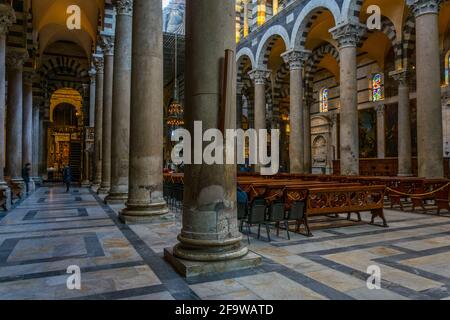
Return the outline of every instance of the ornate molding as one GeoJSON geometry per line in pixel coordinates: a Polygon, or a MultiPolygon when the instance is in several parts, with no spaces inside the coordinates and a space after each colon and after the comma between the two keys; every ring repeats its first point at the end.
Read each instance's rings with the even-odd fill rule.
{"type": "Polygon", "coordinates": [[[105,56],[110,56],[114,55],[114,37],[112,36],[104,35],[100,37],[100,46],[105,56]]]}
{"type": "Polygon", "coordinates": [[[25,62],[29,57],[28,52],[26,51],[12,50],[7,52],[6,59],[6,64],[9,68],[18,70],[22,70],[25,62]]]}
{"type": "Polygon", "coordinates": [[[407,3],[410,7],[416,18],[424,14],[438,14],[440,9],[440,5],[442,0],[407,0],[407,3]]]}
{"type": "Polygon", "coordinates": [[[271,74],[271,70],[263,69],[256,69],[249,72],[250,79],[254,81],[255,83],[255,85],[265,85],[265,84],[267,80],[270,76],[271,74]]]}
{"type": "Polygon", "coordinates": [[[281,55],[285,63],[289,65],[290,70],[298,70],[302,69],[305,63],[310,56],[311,55],[311,51],[307,50],[289,50],[281,55]]]}
{"type": "Polygon", "coordinates": [[[406,69],[401,69],[389,73],[389,76],[393,78],[395,81],[399,82],[400,85],[404,86],[408,85],[408,81],[409,71],[406,69]]]}
{"type": "Polygon", "coordinates": [[[12,7],[8,5],[2,4],[0,4],[0,35],[4,35],[8,33],[10,26],[16,22],[16,18],[15,13],[12,7]]]}
{"type": "Polygon", "coordinates": [[[133,12],[133,0],[112,0],[112,2],[116,9],[117,15],[125,15],[132,16],[133,12]]]}
{"type": "Polygon", "coordinates": [[[104,73],[104,58],[100,56],[96,56],[93,58],[93,62],[96,70],[96,73],[104,73]]]}
{"type": "Polygon", "coordinates": [[[356,47],[362,37],[363,37],[367,30],[365,25],[360,23],[356,21],[348,21],[343,23],[339,24],[335,27],[329,30],[335,40],[337,41],[340,48],[352,47],[356,47]]]}

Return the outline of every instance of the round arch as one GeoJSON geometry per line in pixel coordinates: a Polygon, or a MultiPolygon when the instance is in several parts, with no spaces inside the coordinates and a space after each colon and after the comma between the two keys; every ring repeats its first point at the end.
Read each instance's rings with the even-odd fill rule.
{"type": "Polygon", "coordinates": [[[62,88],[55,91],[51,94],[50,103],[50,122],[54,122],[53,115],[54,117],[54,111],[56,107],[62,104],[69,104],[75,107],[77,113],[82,114],[82,110],[83,100],[81,94],[76,90],[72,88],[62,88]]]}
{"type": "Polygon", "coordinates": [[[290,49],[304,49],[304,42],[302,45],[302,41],[306,40],[306,36],[308,29],[311,25],[311,19],[314,19],[316,14],[318,10],[323,9],[330,11],[334,19],[336,25],[341,19],[341,15],[339,7],[337,3],[333,0],[312,0],[303,8],[296,20],[293,29],[290,45],[289,44],[290,49]]]}
{"type": "Polygon", "coordinates": [[[290,42],[289,35],[285,28],[280,25],[275,25],[268,29],[259,42],[259,45],[257,50],[256,59],[256,67],[260,68],[265,68],[267,64],[267,58],[266,54],[271,50],[273,43],[273,39],[280,38],[282,39],[284,43],[286,48],[288,48],[290,42]]]}

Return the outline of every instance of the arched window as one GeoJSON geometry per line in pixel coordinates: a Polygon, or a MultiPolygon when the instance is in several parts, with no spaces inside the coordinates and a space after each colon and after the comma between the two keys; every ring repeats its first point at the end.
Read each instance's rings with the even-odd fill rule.
{"type": "Polygon", "coordinates": [[[374,74],[372,78],[372,101],[380,101],[384,99],[384,87],[383,78],[382,74],[378,73],[376,74],[374,74]]]}
{"type": "Polygon", "coordinates": [[[320,92],[320,111],[321,113],[326,112],[328,112],[329,108],[329,92],[328,88],[323,88],[320,92]]]}

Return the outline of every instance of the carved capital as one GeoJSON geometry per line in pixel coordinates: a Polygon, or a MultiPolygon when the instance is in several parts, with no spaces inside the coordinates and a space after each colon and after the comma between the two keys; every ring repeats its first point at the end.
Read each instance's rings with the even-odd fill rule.
{"type": "Polygon", "coordinates": [[[133,12],[133,0],[112,0],[112,2],[116,9],[117,15],[125,15],[132,16],[133,12]]]}
{"type": "Polygon", "coordinates": [[[264,85],[271,74],[271,72],[270,70],[262,69],[256,69],[249,72],[250,79],[254,81],[255,85],[264,85]]]}
{"type": "Polygon", "coordinates": [[[23,81],[24,85],[27,85],[32,86],[34,80],[36,76],[36,73],[31,71],[25,71],[27,72],[23,72],[23,81]]]}
{"type": "Polygon", "coordinates": [[[376,111],[378,116],[384,116],[386,107],[385,106],[384,104],[378,104],[375,108],[376,111]]]}
{"type": "Polygon", "coordinates": [[[285,63],[289,65],[290,70],[298,70],[302,69],[305,63],[310,56],[311,55],[311,51],[305,50],[289,50],[281,55],[285,63]]]}
{"type": "Polygon", "coordinates": [[[365,25],[360,23],[357,21],[348,21],[338,24],[337,26],[329,30],[335,40],[337,41],[340,48],[351,47],[356,47],[362,37],[363,37],[367,30],[365,25]]]}
{"type": "Polygon", "coordinates": [[[10,26],[16,22],[16,18],[15,13],[12,7],[8,5],[2,4],[0,4],[0,35],[4,35],[8,33],[10,26]]]}
{"type": "Polygon", "coordinates": [[[6,64],[9,68],[18,70],[22,70],[25,62],[29,57],[28,53],[25,49],[24,51],[20,50],[9,50],[11,51],[7,51],[6,60],[6,64]]]}
{"type": "Polygon", "coordinates": [[[104,73],[104,58],[101,56],[96,56],[93,58],[93,62],[95,66],[96,72],[97,73],[104,73]]]}
{"type": "Polygon", "coordinates": [[[96,77],[97,71],[95,67],[96,66],[92,66],[90,70],[89,69],[88,74],[90,78],[91,83],[95,83],[96,81],[96,77]]]}
{"type": "Polygon", "coordinates": [[[407,3],[410,7],[416,18],[424,14],[437,14],[439,13],[441,0],[407,0],[407,3]]]}
{"type": "Polygon", "coordinates": [[[100,37],[100,46],[105,56],[110,56],[114,55],[114,38],[115,37],[111,36],[104,35],[100,37]]]}
{"type": "Polygon", "coordinates": [[[389,73],[389,74],[394,80],[399,82],[399,85],[405,86],[408,85],[408,81],[409,71],[406,69],[401,69],[389,73]]]}

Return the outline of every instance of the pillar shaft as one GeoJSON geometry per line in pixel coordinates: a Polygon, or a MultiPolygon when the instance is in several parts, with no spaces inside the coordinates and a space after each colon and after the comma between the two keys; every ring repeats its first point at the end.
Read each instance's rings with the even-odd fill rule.
{"type": "Polygon", "coordinates": [[[39,128],[40,124],[40,114],[39,105],[35,105],[33,108],[33,117],[32,126],[33,130],[32,139],[32,175],[33,179],[37,182],[40,182],[39,173],[39,142],[40,136],[42,133],[39,128]]]}
{"type": "MultiPolygon", "coordinates": [[[[240,244],[242,236],[238,230],[236,196],[236,165],[215,165],[198,164],[185,166],[185,177],[183,222],[182,231],[178,238],[180,242],[173,250],[175,256],[182,259],[196,261],[225,261],[241,257],[247,254],[248,249],[240,244]]],[[[186,20],[187,25],[186,62],[186,112],[187,128],[194,137],[194,121],[202,121],[203,129],[218,128],[221,99],[222,62],[226,50],[235,50],[234,30],[234,2],[218,0],[187,1],[186,20]]],[[[234,128],[235,110],[235,94],[231,94],[231,105],[227,110],[230,121],[226,124],[225,128],[234,128]]],[[[257,83],[256,88],[260,109],[264,104],[264,83],[257,83]]],[[[260,114],[255,125],[259,129],[265,127],[264,118],[260,114]]],[[[235,88],[235,80],[231,89],[235,88]]]]}
{"type": "Polygon", "coordinates": [[[312,162],[311,141],[311,117],[310,113],[311,103],[307,100],[305,100],[304,103],[304,172],[307,173],[311,173],[312,171],[312,162]]]}
{"type": "Polygon", "coordinates": [[[21,173],[22,165],[22,141],[23,97],[23,65],[28,56],[26,51],[12,51],[7,54],[8,78],[8,99],[6,141],[6,171],[13,181],[23,186],[23,181],[21,173]]]}
{"type": "Polygon", "coordinates": [[[443,163],[443,140],[440,73],[439,36],[438,16],[440,0],[414,0],[410,2],[416,18],[416,60],[417,96],[417,122],[418,156],[418,175],[422,177],[431,178],[440,178],[444,176],[443,163]]]}
{"type": "Polygon", "coordinates": [[[132,37],[132,1],[115,0],[114,3],[117,9],[115,41],[115,52],[113,84],[112,128],[111,139],[111,189],[109,195],[106,199],[107,202],[123,202],[127,201],[129,173],[129,143],[130,121],[131,78],[131,59],[132,37]]]}
{"type": "Polygon", "coordinates": [[[32,145],[33,137],[32,139],[33,117],[33,108],[32,85],[32,75],[27,72],[23,74],[23,105],[22,128],[22,168],[27,164],[32,164],[32,145]]]}
{"type": "Polygon", "coordinates": [[[405,69],[397,71],[390,74],[398,83],[398,176],[413,176],[412,165],[412,150],[411,123],[410,100],[410,92],[408,82],[408,73],[405,69]]]}
{"type": "Polygon", "coordinates": [[[121,220],[125,222],[143,222],[167,213],[168,209],[163,197],[163,107],[163,49],[162,26],[162,3],[158,0],[134,0],[133,10],[132,64],[130,126],[129,179],[129,192],[126,207],[120,214],[121,220]]]}
{"type": "Polygon", "coordinates": [[[94,166],[95,170],[94,179],[94,185],[100,185],[102,178],[102,136],[103,132],[102,128],[103,120],[103,98],[104,76],[104,61],[103,57],[95,57],[94,61],[96,69],[96,94],[95,117],[94,140],[94,166]]]}
{"type": "Polygon", "coordinates": [[[355,22],[346,22],[345,24],[341,24],[330,30],[335,40],[337,40],[339,45],[340,63],[340,101],[341,105],[340,112],[340,141],[341,175],[359,175],[359,132],[358,128],[357,69],[357,45],[364,30],[365,26],[355,22]]]}
{"type": "Polygon", "coordinates": [[[100,187],[98,191],[99,194],[106,194],[110,191],[111,183],[111,147],[112,113],[113,78],[114,62],[114,38],[110,36],[101,36],[101,45],[104,55],[104,72],[103,103],[102,126],[102,178],[100,187]]]}
{"type": "Polygon", "coordinates": [[[386,151],[385,134],[386,130],[385,125],[385,106],[383,105],[379,105],[376,107],[377,117],[377,157],[380,159],[384,159],[386,155],[386,151]]]}
{"type": "Polygon", "coordinates": [[[92,68],[89,72],[90,79],[90,83],[89,92],[90,92],[89,99],[90,99],[89,104],[89,127],[95,127],[96,97],[96,72],[95,68],[92,68]]]}
{"type": "Polygon", "coordinates": [[[290,173],[305,173],[305,116],[303,74],[303,66],[309,54],[304,51],[291,50],[283,54],[283,60],[289,65],[290,71],[290,110],[289,114],[290,124],[289,154],[290,162],[290,173]]]}

